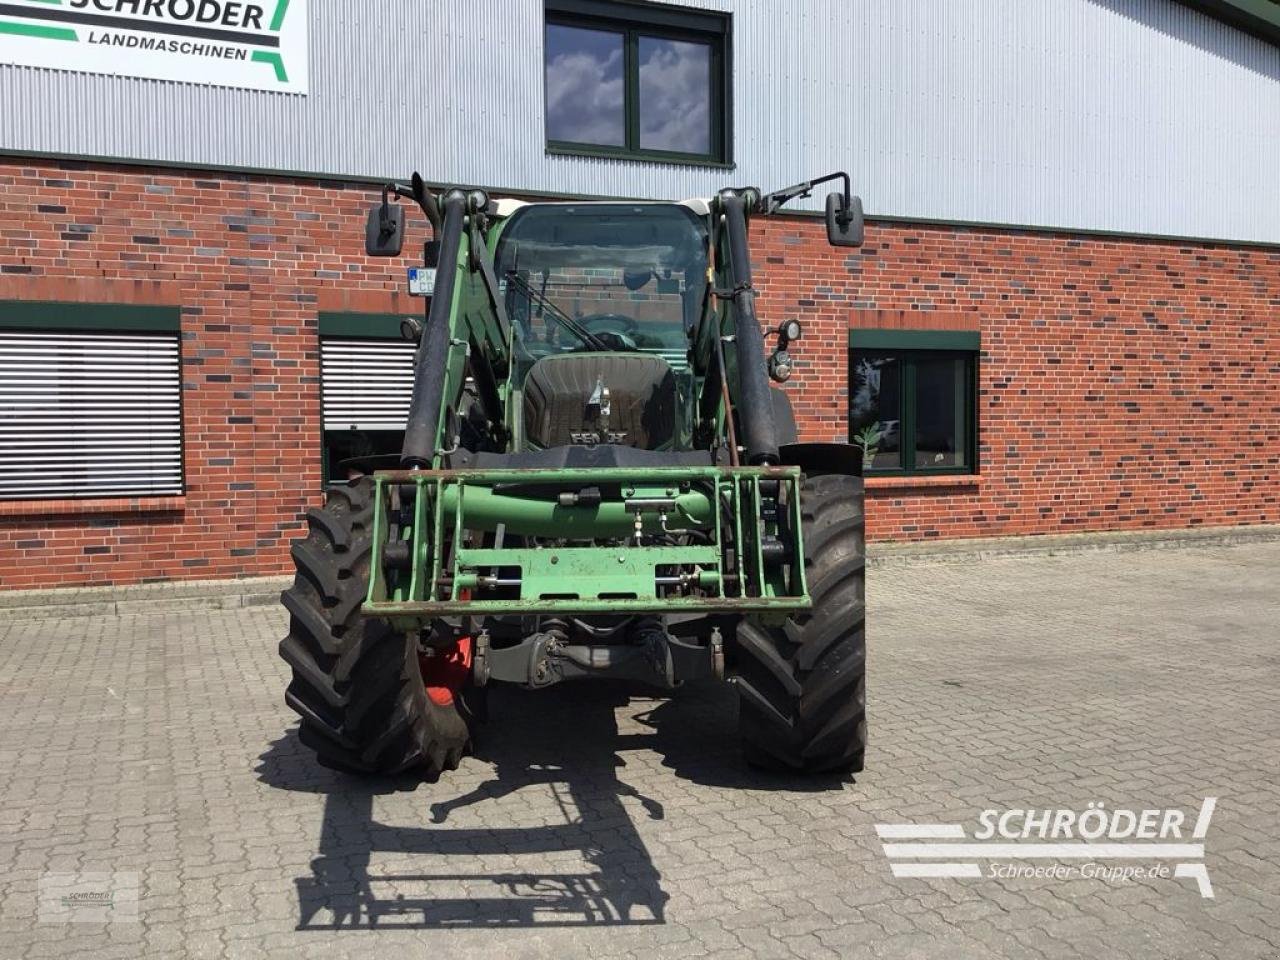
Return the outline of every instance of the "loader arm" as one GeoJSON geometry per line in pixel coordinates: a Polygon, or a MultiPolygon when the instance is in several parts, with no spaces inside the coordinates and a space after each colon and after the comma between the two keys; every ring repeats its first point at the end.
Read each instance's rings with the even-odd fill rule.
{"type": "Polygon", "coordinates": [[[441,224],[433,249],[438,258],[436,287],[428,307],[415,361],[415,375],[400,464],[408,470],[441,466],[443,457],[457,439],[454,424],[459,412],[465,382],[470,377],[487,424],[489,444],[501,449],[509,433],[505,404],[506,379],[510,370],[511,330],[504,312],[490,252],[484,240],[489,200],[482,191],[448,190],[439,201],[441,224]]]}

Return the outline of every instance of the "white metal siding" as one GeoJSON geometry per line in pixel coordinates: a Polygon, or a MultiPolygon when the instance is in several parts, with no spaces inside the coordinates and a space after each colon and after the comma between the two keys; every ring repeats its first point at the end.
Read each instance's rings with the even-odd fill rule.
{"type": "Polygon", "coordinates": [[[179,347],[177,334],[104,334],[0,332],[0,499],[19,499],[178,494],[182,492],[182,466],[179,347]]]}
{"type": "Polygon", "coordinates": [[[430,180],[561,194],[663,198],[705,196],[727,183],[779,187],[840,166],[849,170],[870,214],[1280,242],[1280,200],[1269,159],[1280,139],[1280,49],[1170,0],[682,0],[686,5],[734,12],[734,171],[545,154],[541,0],[472,0],[467,4],[395,0],[361,3],[319,0],[311,4],[312,92],[306,97],[0,66],[0,149],[379,177],[404,177],[416,167],[430,180]]]}
{"type": "Polygon", "coordinates": [[[322,367],[323,418],[325,430],[404,430],[412,392],[415,346],[411,343],[392,340],[327,338],[321,340],[322,367]]]}

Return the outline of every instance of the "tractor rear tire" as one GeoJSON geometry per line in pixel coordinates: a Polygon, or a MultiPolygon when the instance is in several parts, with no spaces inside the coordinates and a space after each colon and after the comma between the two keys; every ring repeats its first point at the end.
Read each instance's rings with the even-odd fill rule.
{"type": "Polygon", "coordinates": [[[393,774],[424,768],[429,774],[455,768],[470,745],[472,717],[460,689],[451,699],[425,687],[415,636],[396,633],[385,621],[363,618],[360,611],[369,584],[374,484],[366,477],[330,490],[325,507],[308,511],[308,536],[294,541],[291,551],[296,570],[294,585],[282,593],[282,602],[290,614],[289,632],[278,649],[293,670],[285,702],[301,716],[299,740],[314,751],[321,765],[350,773],[393,774]]]}
{"type": "Polygon", "coordinates": [[[842,475],[813,475],[806,477],[801,490],[805,571],[813,609],[789,618],[784,626],[770,627],[745,619],[737,629],[733,678],[740,694],[740,728],[745,758],[751,765],[777,771],[811,773],[862,770],[867,736],[865,709],[865,578],[863,480],[842,475]]]}

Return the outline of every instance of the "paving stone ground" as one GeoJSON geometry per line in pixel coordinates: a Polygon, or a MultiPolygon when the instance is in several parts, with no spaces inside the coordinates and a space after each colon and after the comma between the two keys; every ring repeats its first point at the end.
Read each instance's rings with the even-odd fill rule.
{"type": "Polygon", "coordinates": [[[327,957],[968,957],[1280,958],[1280,542],[1227,547],[958,563],[903,562],[874,568],[871,583],[870,749],[867,770],[852,780],[773,778],[744,769],[737,754],[733,690],[709,684],[666,699],[629,687],[586,685],[535,693],[497,689],[476,755],[438,783],[361,783],[318,769],[297,740],[292,716],[281,703],[286,670],[274,651],[285,620],[270,606],[35,621],[0,614],[0,958],[327,957]],[[984,808],[1181,807],[1192,820],[1206,795],[1220,798],[1204,846],[1215,898],[1203,899],[1193,879],[895,879],[876,833],[876,823],[962,822],[971,833],[984,808]],[[53,919],[65,873],[113,893],[113,909],[138,921],[98,922],[79,900],[62,909],[79,923],[53,919]]]}

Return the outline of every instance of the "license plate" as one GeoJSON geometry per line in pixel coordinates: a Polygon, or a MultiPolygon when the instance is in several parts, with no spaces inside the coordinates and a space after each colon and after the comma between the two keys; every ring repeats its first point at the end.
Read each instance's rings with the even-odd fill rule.
{"type": "Polygon", "coordinates": [[[436,277],[436,268],[408,268],[408,284],[410,296],[433,296],[436,277]]]}

